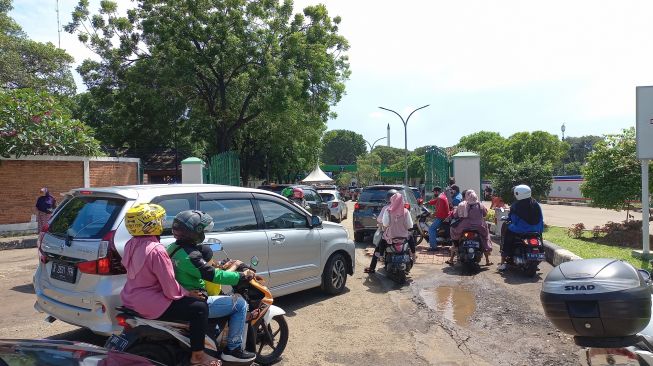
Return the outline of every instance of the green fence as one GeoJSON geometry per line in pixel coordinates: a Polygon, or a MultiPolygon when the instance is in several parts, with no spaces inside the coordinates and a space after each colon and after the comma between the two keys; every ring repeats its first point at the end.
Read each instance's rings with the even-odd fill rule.
{"type": "Polygon", "coordinates": [[[240,186],[240,160],[237,152],[226,152],[213,156],[205,166],[204,171],[204,182],[210,184],[219,184],[236,186],[240,186]]]}
{"type": "Polygon", "coordinates": [[[452,165],[446,151],[438,147],[433,146],[427,148],[425,154],[425,191],[428,195],[434,186],[446,187],[451,173],[452,165]]]}

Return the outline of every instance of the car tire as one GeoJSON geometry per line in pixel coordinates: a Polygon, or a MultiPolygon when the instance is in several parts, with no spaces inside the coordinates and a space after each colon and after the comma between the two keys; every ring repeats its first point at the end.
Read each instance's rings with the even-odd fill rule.
{"type": "Polygon", "coordinates": [[[354,232],[354,238],[355,242],[360,243],[362,243],[364,240],[364,232],[354,232]]]}
{"type": "Polygon", "coordinates": [[[342,293],[345,287],[347,279],[347,266],[345,257],[342,254],[336,253],[331,256],[327,262],[322,275],[322,290],[328,294],[335,295],[342,293]]]}

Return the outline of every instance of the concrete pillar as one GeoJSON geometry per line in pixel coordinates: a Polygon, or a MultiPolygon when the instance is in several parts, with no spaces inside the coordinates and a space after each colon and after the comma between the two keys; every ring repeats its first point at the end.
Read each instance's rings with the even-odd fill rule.
{"type": "Polygon", "coordinates": [[[182,161],[181,160],[182,170],[182,183],[187,184],[203,184],[203,171],[204,163],[201,159],[194,157],[190,157],[182,161]]]}
{"type": "Polygon", "coordinates": [[[460,188],[461,192],[465,190],[472,189],[478,194],[480,200],[482,196],[481,187],[480,164],[480,157],[478,154],[470,152],[460,152],[452,157],[453,159],[453,164],[454,176],[456,183],[460,188]]]}

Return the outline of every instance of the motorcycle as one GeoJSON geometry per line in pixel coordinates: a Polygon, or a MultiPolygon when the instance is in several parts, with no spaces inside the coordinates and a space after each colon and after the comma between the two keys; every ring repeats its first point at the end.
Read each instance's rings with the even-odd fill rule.
{"type": "MultiPolygon", "coordinates": [[[[541,233],[534,232],[532,233],[514,233],[513,252],[508,255],[506,259],[506,264],[519,268],[525,272],[527,276],[532,277],[536,275],[539,268],[539,263],[546,260],[544,247],[541,233]]],[[[501,228],[502,242],[506,239],[506,233],[511,222],[508,216],[502,216],[501,219],[504,223],[501,228]]]]}
{"type": "MultiPolygon", "coordinates": [[[[124,328],[120,335],[112,335],[105,344],[105,348],[135,354],[171,366],[188,366],[190,357],[190,344],[188,323],[145,319],[137,313],[125,307],[118,307],[119,312],[116,317],[118,324],[124,328]]],[[[273,305],[273,298],[262,277],[256,276],[253,280],[242,282],[232,287],[234,296],[241,296],[248,302],[249,310],[245,331],[246,347],[248,351],[256,353],[256,360],[237,364],[241,365],[251,365],[253,361],[260,365],[270,365],[277,361],[285,349],[289,336],[289,328],[284,317],[285,311],[273,305]],[[269,353],[262,352],[267,345],[273,351],[269,353]]],[[[209,319],[209,330],[205,338],[205,350],[209,355],[218,358],[226,345],[229,316],[209,319]]],[[[249,269],[255,272],[254,268],[258,263],[258,258],[252,257],[251,266],[240,264],[238,271],[249,269]]],[[[220,244],[211,244],[212,251],[225,251],[220,244]]],[[[221,263],[229,262],[228,258],[221,263]]]]}
{"type": "Polygon", "coordinates": [[[417,216],[416,230],[413,231],[416,244],[420,244],[424,239],[428,242],[429,236],[429,228],[432,222],[431,218],[431,214],[430,210],[423,205],[423,200],[418,198],[418,203],[422,212],[417,216]]]}
{"type": "Polygon", "coordinates": [[[391,243],[386,244],[384,259],[385,269],[388,276],[396,282],[403,285],[406,282],[407,276],[411,269],[414,263],[411,254],[410,247],[406,238],[393,238],[391,243]]]}
{"type": "Polygon", "coordinates": [[[461,239],[459,240],[457,253],[459,262],[461,263],[466,271],[471,273],[480,271],[480,266],[479,264],[482,258],[481,238],[479,232],[471,230],[469,231],[463,231],[461,239]]]}

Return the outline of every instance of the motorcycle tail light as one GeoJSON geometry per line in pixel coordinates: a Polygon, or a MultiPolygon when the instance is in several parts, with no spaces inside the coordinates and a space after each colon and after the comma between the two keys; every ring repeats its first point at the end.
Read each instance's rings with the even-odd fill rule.
{"type": "Polygon", "coordinates": [[[405,206],[406,209],[410,209],[411,205],[410,207],[410,204],[406,203],[405,206]]]}
{"type": "Polygon", "coordinates": [[[470,239],[468,238],[473,238],[477,235],[475,233],[469,232],[466,232],[462,235],[464,235],[464,238],[470,239]]]}
{"type": "Polygon", "coordinates": [[[360,205],[357,201],[357,203],[355,203],[354,208],[355,210],[359,210],[360,209],[360,205]]]}
{"type": "Polygon", "coordinates": [[[530,238],[528,241],[529,244],[533,246],[539,246],[539,240],[536,238],[530,238]]]}

